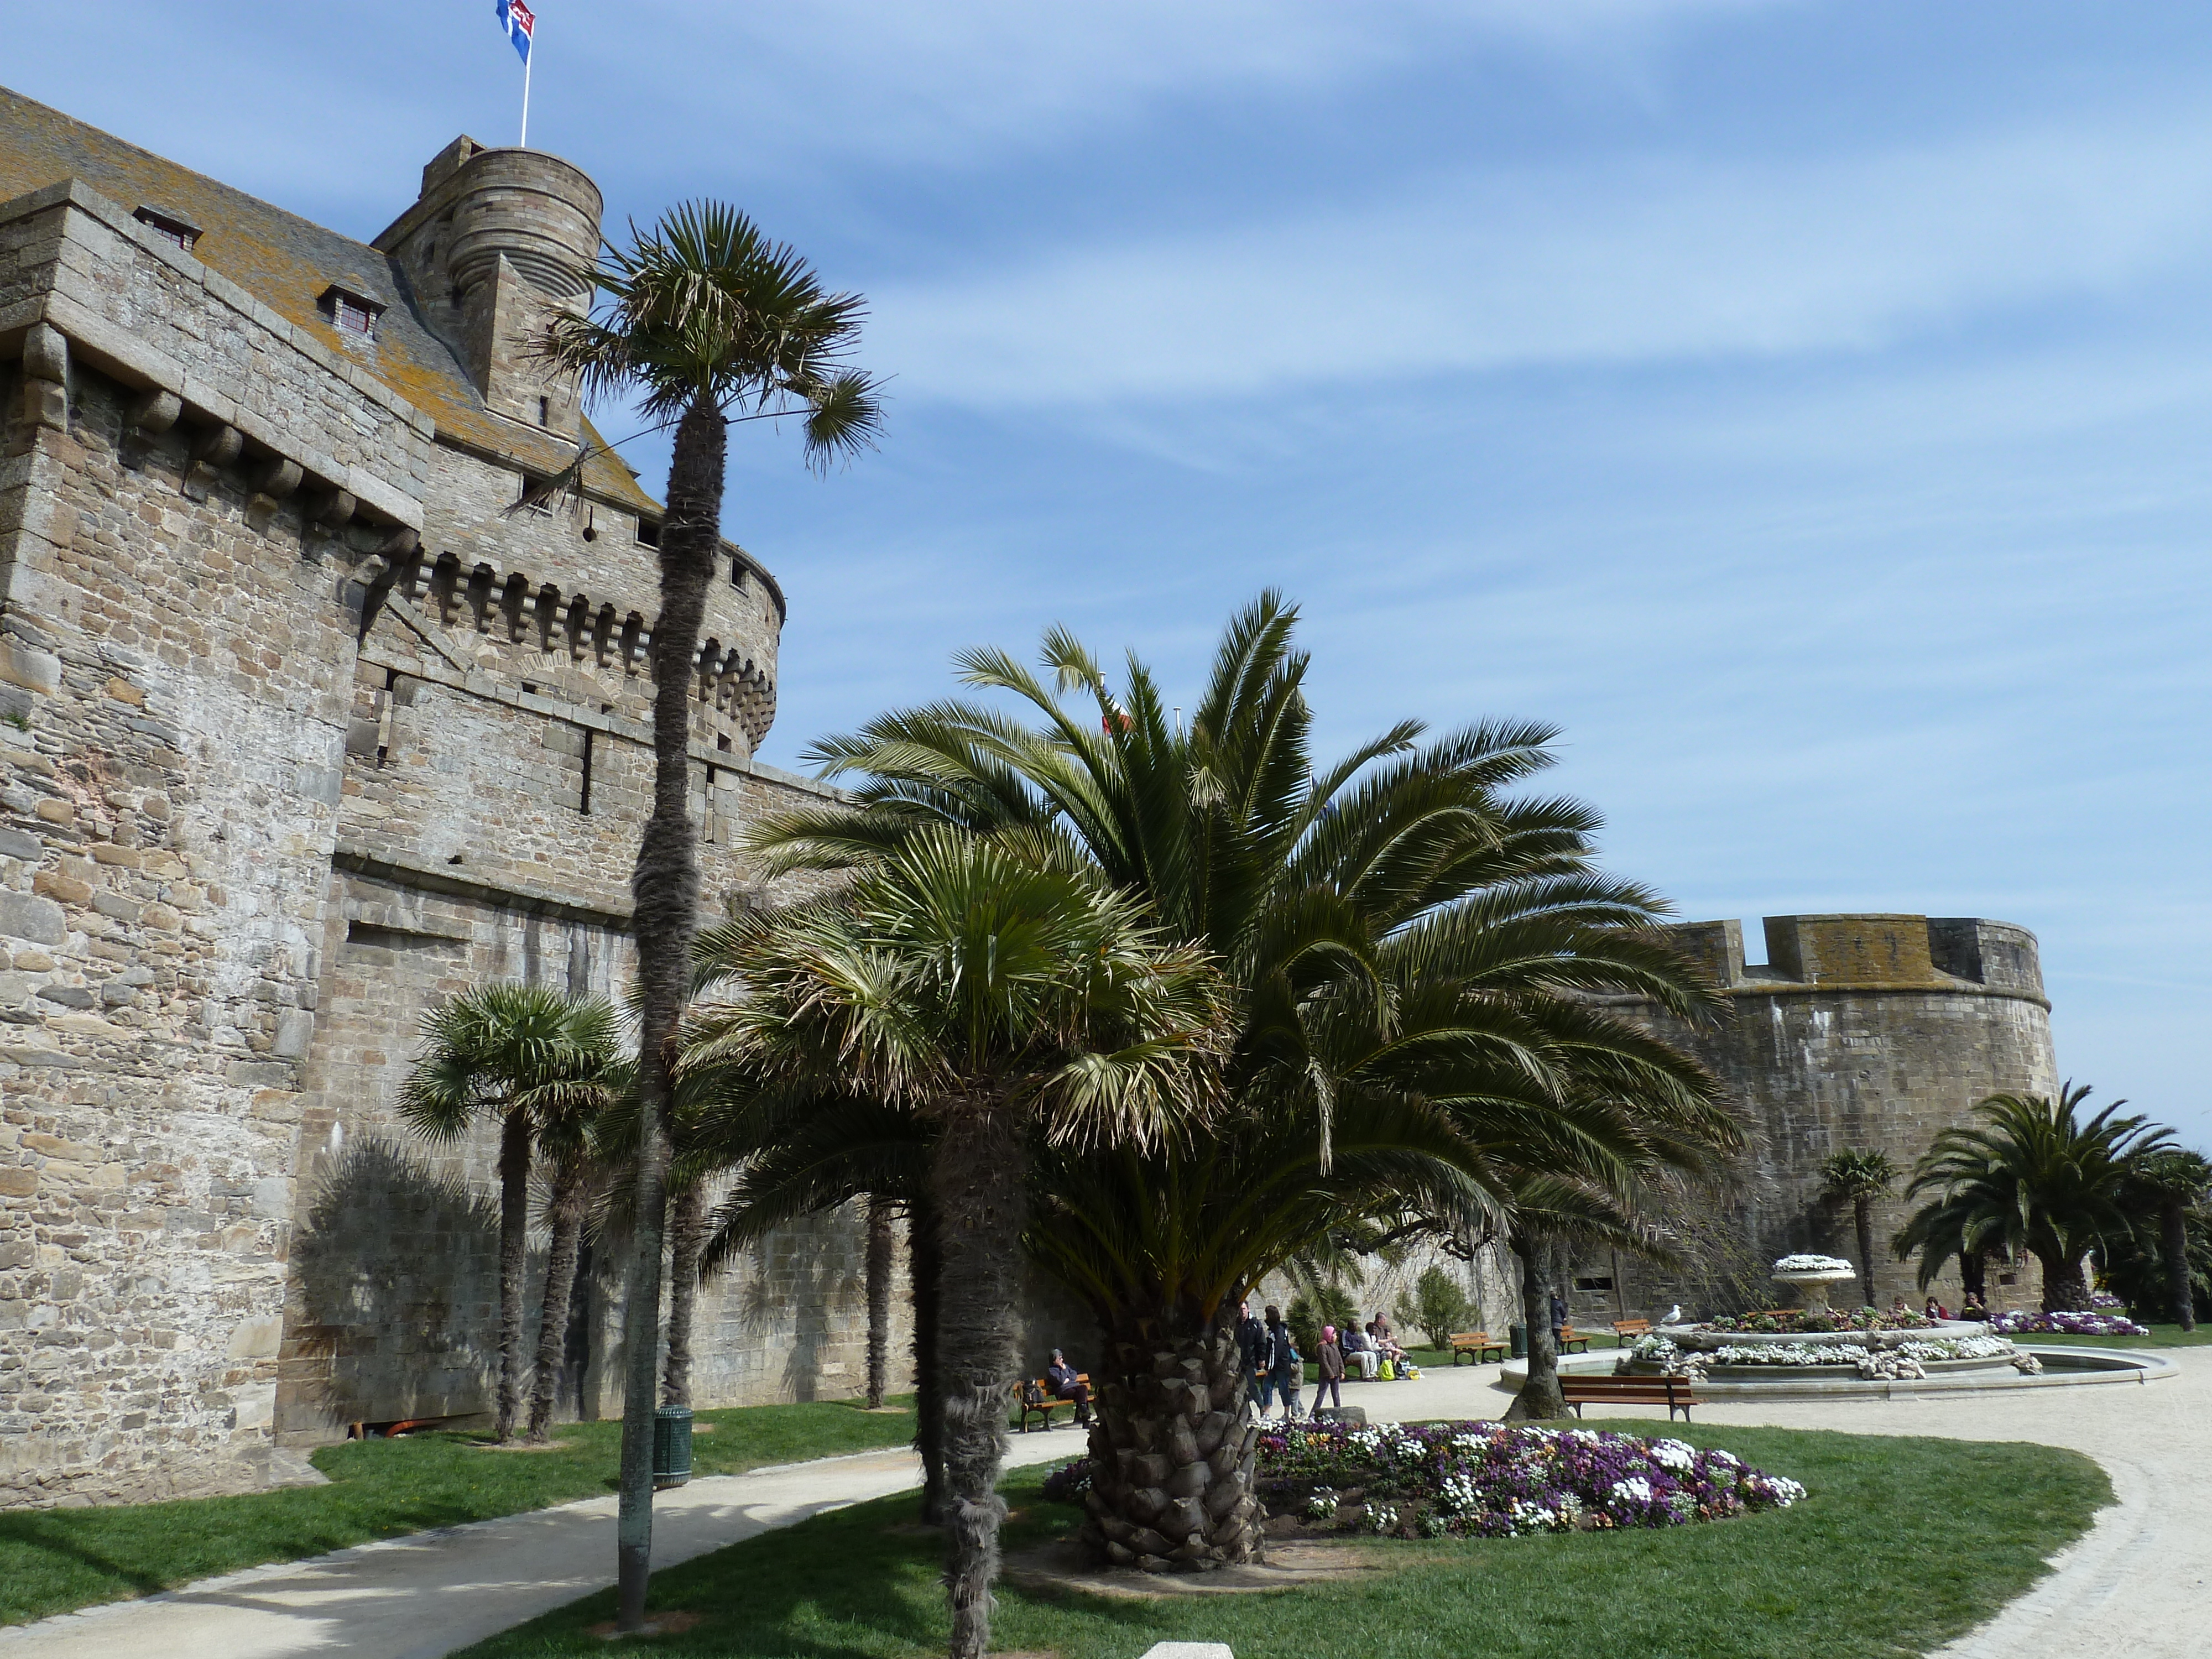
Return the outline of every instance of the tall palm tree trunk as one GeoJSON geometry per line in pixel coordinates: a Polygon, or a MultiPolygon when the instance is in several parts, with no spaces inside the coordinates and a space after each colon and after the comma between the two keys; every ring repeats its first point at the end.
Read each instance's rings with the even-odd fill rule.
{"type": "Polygon", "coordinates": [[[1263,1510],[1252,1489],[1260,1428],[1247,1412],[1246,1380],[1233,1330],[1216,1327],[1181,1342],[1158,1340],[1169,1321],[1123,1319],[1107,1344],[1113,1376],[1102,1388],[1089,1447],[1092,1479],[1083,1536],[1095,1559],[1151,1570],[1203,1570],[1261,1559],[1263,1510]]]}
{"type": "Polygon", "coordinates": [[[669,1100],[699,899],[695,826],[689,815],[689,754],[696,659],[707,587],[715,568],[726,445],[723,416],[710,400],[696,397],[677,427],[660,543],[660,610],[653,629],[654,781],[653,809],[643,830],[632,882],[641,1009],[640,1061],[641,1130],[635,1171],[635,1239],[626,1292],[624,1407],[618,1518],[618,1629],[635,1632],[644,1625],[652,1544],[653,1444],[665,1198],[670,1153],[669,1100]]]}
{"type": "Polygon", "coordinates": [[[545,1443],[556,1404],[559,1380],[566,1362],[569,1319],[583,1231],[589,1205],[588,1164],[585,1154],[577,1152],[562,1158],[556,1165],[550,1209],[551,1239],[541,1306],[540,1326],[526,1440],[532,1443],[545,1443]]]}
{"type": "Polygon", "coordinates": [[[988,1646],[992,1585],[999,1566],[999,1532],[1006,1506],[995,1490],[1007,1446],[1009,1397],[1018,1334],[1019,1239],[1025,1220],[1026,1154],[1018,1115],[1002,1103],[986,1099],[959,1102],[938,1142],[932,1174],[942,1251],[939,1358],[943,1384],[944,1454],[950,1503],[946,1522],[948,1591],[952,1616],[951,1659],[983,1659],[988,1646]]]}
{"type": "Polygon", "coordinates": [[[2194,1298],[2187,1255],[2187,1219],[2185,1207],[2178,1199],[2169,1198],[2162,1207],[2161,1251],[2166,1266],[2171,1312],[2174,1321],[2185,1333],[2195,1331],[2194,1298]]]}
{"type": "Polygon", "coordinates": [[[1859,1194],[1852,1200],[1861,1271],[1862,1306],[1875,1306],[1874,1235],[1871,1195],[1859,1194]]]}
{"type": "Polygon", "coordinates": [[[888,1355],[894,1243],[890,1203],[882,1198],[872,1197],[866,1201],[866,1230],[865,1273],[868,1322],[866,1345],[866,1401],[869,1410],[882,1408],[887,1390],[888,1355]]]}
{"type": "Polygon", "coordinates": [[[495,1439],[503,1443],[513,1437],[519,1410],[524,1345],[524,1300],[526,1258],[532,1133],[527,1113],[512,1109],[503,1118],[498,1170],[501,1185],[501,1216],[499,1252],[500,1335],[498,1381],[495,1404],[495,1439]]]}
{"type": "Polygon", "coordinates": [[[2069,1258],[2057,1255],[2046,1255],[2038,1252],[2043,1279],[2042,1310],[2049,1312],[2088,1310],[2090,1304],[2090,1294],[2082,1257],[2069,1258]]]}
{"type": "Polygon", "coordinates": [[[1558,1377],[1556,1346],[1553,1338],[1550,1311],[1552,1249],[1550,1240],[1541,1233],[1526,1232],[1517,1235],[1512,1245],[1522,1267],[1522,1308],[1528,1334],[1527,1372],[1524,1386],[1506,1413],[1507,1420],[1549,1419],[1567,1414],[1558,1377]]]}
{"type": "Polygon", "coordinates": [[[912,1206],[909,1215],[909,1273],[915,1325],[912,1342],[916,1390],[916,1428],[915,1444],[924,1467],[920,1520],[926,1525],[942,1524],[947,1503],[945,1468],[943,1395],[939,1362],[942,1257],[936,1208],[926,1201],[912,1206]]]}
{"type": "Polygon", "coordinates": [[[670,1288],[665,1358],[663,1370],[661,1403],[665,1406],[690,1406],[691,1341],[700,1279],[699,1260],[707,1230],[703,1188],[695,1181],[683,1187],[673,1198],[670,1216],[670,1288]]]}

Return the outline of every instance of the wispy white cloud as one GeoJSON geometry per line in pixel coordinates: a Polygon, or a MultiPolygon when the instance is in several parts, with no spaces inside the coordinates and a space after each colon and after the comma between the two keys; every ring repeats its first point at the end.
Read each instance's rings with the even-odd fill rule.
{"type": "MultiPolygon", "coordinates": [[[[666,79],[665,44],[672,36],[690,42],[674,76],[686,81],[708,65],[748,137],[739,149],[779,159],[866,155],[911,164],[965,159],[1058,143],[1088,128],[1139,120],[1168,100],[1302,92],[1370,81],[1444,54],[1505,47],[1580,58],[1608,72],[1684,22],[1799,5],[1803,0],[1398,0],[1350,5],[1340,0],[1121,0],[1109,5],[1051,6],[1024,0],[950,0],[929,5],[885,5],[879,0],[824,0],[803,7],[732,7],[716,0],[666,0],[643,10],[653,25],[590,23],[595,58],[641,57],[636,68],[666,79]]],[[[647,123],[685,122],[691,146],[717,141],[682,98],[634,112],[647,123]]]]}
{"type": "Polygon", "coordinates": [[[2212,240],[2212,124],[2194,117],[2094,131],[2044,130],[1832,159],[1730,165],[1685,158],[1554,170],[1489,170],[1435,181],[1369,208],[1050,254],[1018,270],[910,284],[877,283],[872,350],[903,374],[908,392],[981,404],[1042,404],[1246,395],[1309,382],[1368,382],[1532,364],[1615,363],[1866,349],[1982,311],[2119,290],[2200,254],[2212,240]]]}

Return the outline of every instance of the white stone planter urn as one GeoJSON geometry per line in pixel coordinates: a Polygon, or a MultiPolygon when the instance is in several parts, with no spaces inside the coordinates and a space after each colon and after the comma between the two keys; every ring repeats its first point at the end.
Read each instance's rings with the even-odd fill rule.
{"type": "Polygon", "coordinates": [[[1860,1275],[1850,1261],[1836,1257],[1808,1254],[1788,1255],[1774,1262],[1771,1275],[1776,1282],[1798,1287],[1805,1311],[1829,1310],[1829,1286],[1835,1284],[1857,1281],[1860,1275]]]}

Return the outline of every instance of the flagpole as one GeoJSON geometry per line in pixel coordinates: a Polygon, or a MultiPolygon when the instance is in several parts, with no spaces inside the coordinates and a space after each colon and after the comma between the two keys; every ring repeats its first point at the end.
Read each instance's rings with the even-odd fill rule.
{"type": "Polygon", "coordinates": [[[521,130],[519,148],[527,148],[527,126],[531,77],[532,57],[534,53],[534,38],[531,42],[531,51],[525,55],[525,83],[522,105],[521,130]]]}

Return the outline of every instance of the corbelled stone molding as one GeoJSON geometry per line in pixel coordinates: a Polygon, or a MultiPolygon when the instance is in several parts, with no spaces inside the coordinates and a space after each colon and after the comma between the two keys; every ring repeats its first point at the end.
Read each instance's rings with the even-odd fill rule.
{"type": "Polygon", "coordinates": [[[131,244],[132,252],[163,264],[230,314],[226,329],[264,337],[265,349],[304,359],[303,368],[337,378],[398,426],[412,446],[425,450],[435,434],[434,422],[356,366],[344,362],[246,292],[142,225],[130,212],[76,179],[68,179],[0,204],[0,225],[58,210],[60,241],[78,247],[76,260],[57,254],[48,265],[52,287],[0,307],[0,354],[25,356],[27,416],[42,424],[66,427],[66,379],[73,360],[145,394],[137,406],[137,429],[152,435],[167,431],[181,419],[203,431],[193,449],[199,465],[217,469],[234,463],[249,442],[257,453],[295,465],[313,489],[352,498],[365,517],[420,530],[422,502],[410,489],[317,447],[298,422],[270,419],[250,404],[247,387],[206,365],[189,364],[155,345],[128,311],[118,315],[111,295],[81,273],[113,260],[110,235],[131,244]]]}

